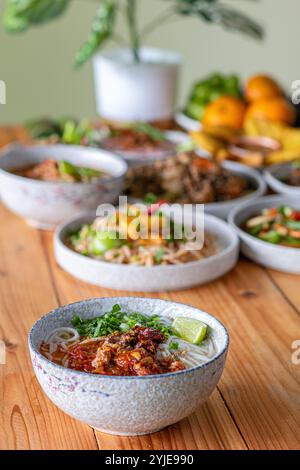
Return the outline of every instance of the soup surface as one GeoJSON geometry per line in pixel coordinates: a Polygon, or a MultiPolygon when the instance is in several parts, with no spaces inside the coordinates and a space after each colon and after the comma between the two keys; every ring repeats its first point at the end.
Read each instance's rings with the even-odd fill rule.
{"type": "Polygon", "coordinates": [[[92,182],[109,175],[101,171],[95,169],[76,166],[66,161],[56,161],[51,159],[47,159],[38,164],[29,166],[13,171],[14,173],[24,177],[43,181],[56,182],[67,182],[71,183],[78,182],[92,182]]]}
{"type": "Polygon", "coordinates": [[[72,369],[84,372],[102,375],[127,376],[139,376],[172,373],[202,364],[210,360],[217,352],[217,347],[206,324],[196,319],[181,317],[176,318],[172,323],[162,317],[123,312],[117,303],[111,310],[102,316],[89,319],[82,319],[78,316],[73,318],[71,326],[54,330],[40,345],[40,351],[46,358],[59,365],[72,369]]]}

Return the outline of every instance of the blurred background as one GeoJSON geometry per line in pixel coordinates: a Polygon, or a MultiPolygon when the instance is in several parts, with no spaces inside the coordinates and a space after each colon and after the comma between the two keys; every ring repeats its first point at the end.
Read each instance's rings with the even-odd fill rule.
{"type": "MultiPolygon", "coordinates": [[[[7,86],[7,104],[0,107],[0,123],[21,122],[29,118],[48,115],[54,117],[65,115],[73,115],[77,117],[96,117],[96,109],[91,61],[80,70],[74,70],[73,61],[75,53],[88,34],[97,4],[92,0],[75,0],[63,17],[44,26],[33,28],[24,34],[15,36],[5,32],[2,25],[0,29],[0,79],[5,81],[7,86]]],[[[299,61],[300,43],[298,37],[298,25],[300,14],[300,0],[264,0],[258,1],[235,0],[223,1],[247,12],[265,27],[266,37],[263,42],[254,41],[246,37],[225,31],[216,26],[208,26],[199,20],[179,18],[155,31],[148,39],[147,44],[180,52],[184,58],[179,94],[179,103],[184,103],[192,82],[214,71],[238,73],[243,77],[259,72],[267,72],[280,80],[288,92],[292,81],[300,78],[299,61]]],[[[139,13],[142,23],[156,15],[164,6],[160,0],[139,0],[139,13]]],[[[5,0],[0,0],[0,14],[2,18],[5,0]]],[[[120,24],[120,34],[124,26],[120,24]]]]}

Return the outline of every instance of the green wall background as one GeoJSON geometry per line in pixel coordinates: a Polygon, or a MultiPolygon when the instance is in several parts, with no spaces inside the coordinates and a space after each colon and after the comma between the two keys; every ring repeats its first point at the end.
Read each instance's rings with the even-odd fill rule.
{"type": "MultiPolygon", "coordinates": [[[[7,34],[0,25],[0,78],[7,83],[7,105],[0,105],[0,123],[21,122],[29,118],[48,115],[53,116],[69,115],[94,117],[96,114],[91,63],[78,72],[73,69],[73,58],[74,54],[87,35],[97,5],[96,0],[73,0],[71,7],[62,18],[45,26],[33,29],[22,35],[13,36],[7,34]]],[[[258,1],[234,0],[223,0],[230,4],[243,9],[265,25],[267,36],[262,44],[222,30],[216,26],[209,26],[195,19],[179,19],[159,29],[150,36],[146,44],[179,51],[184,57],[184,66],[181,77],[179,102],[183,102],[193,81],[212,71],[237,72],[243,77],[253,73],[266,71],[281,80],[288,90],[293,80],[300,78],[299,62],[300,52],[299,30],[300,4],[299,0],[262,0],[258,1]]],[[[166,6],[166,2],[159,0],[139,0],[141,23],[145,23],[166,6]]],[[[4,0],[0,0],[0,14],[2,18],[4,0]]],[[[120,32],[124,33],[124,25],[120,25],[120,32]]]]}

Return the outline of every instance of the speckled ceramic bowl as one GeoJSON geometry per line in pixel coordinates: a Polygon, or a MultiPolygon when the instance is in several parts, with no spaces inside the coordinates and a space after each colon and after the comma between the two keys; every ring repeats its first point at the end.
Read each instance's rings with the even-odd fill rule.
{"type": "Polygon", "coordinates": [[[134,291],[155,292],[184,289],[209,282],[222,276],[233,268],[237,262],[239,250],[238,238],[230,226],[221,220],[209,215],[204,215],[205,230],[215,235],[218,251],[214,256],[198,261],[176,265],[157,266],[151,267],[119,264],[96,260],[77,253],[68,247],[65,242],[68,234],[76,232],[82,225],[92,222],[95,218],[95,214],[91,213],[79,217],[58,227],[55,233],[54,244],[57,263],[67,272],[79,279],[92,284],[115,289],[134,291]]]}
{"type": "Polygon", "coordinates": [[[212,316],[188,305],[156,299],[125,297],[123,298],[104,298],[88,300],[59,308],[46,315],[36,322],[29,335],[29,345],[34,371],[41,386],[52,402],[69,415],[103,432],[121,435],[141,435],[155,432],[184,418],[193,412],[208,399],[220,379],[225,364],[229,341],[228,333],[222,324],[212,316]],[[157,314],[172,319],[178,316],[197,318],[209,325],[218,348],[218,354],[207,363],[191,369],[162,375],[132,377],[100,376],[71,370],[52,363],[40,354],[38,350],[40,344],[53,329],[64,326],[70,326],[70,322],[74,315],[79,315],[85,318],[91,318],[111,310],[112,306],[119,303],[124,311],[157,314]]]}
{"type": "Polygon", "coordinates": [[[274,165],[266,169],[264,173],[265,180],[269,186],[274,192],[287,195],[296,196],[300,197],[300,186],[293,186],[286,183],[284,181],[289,175],[292,169],[292,165],[289,163],[285,163],[287,164],[274,165]]]}
{"type": "Polygon", "coordinates": [[[245,203],[239,206],[232,211],[229,216],[229,222],[236,231],[241,240],[241,250],[243,254],[255,262],[266,267],[285,272],[296,274],[300,274],[300,249],[296,248],[286,247],[269,243],[254,237],[244,231],[241,227],[249,218],[258,214],[265,208],[278,207],[285,205],[289,205],[296,209],[300,209],[300,200],[299,196],[266,196],[250,203],[245,203]]]}
{"type": "Polygon", "coordinates": [[[127,169],[127,164],[122,158],[109,152],[102,150],[78,146],[58,145],[24,147],[17,145],[6,147],[0,154],[0,191],[2,202],[13,212],[27,220],[31,225],[43,229],[51,229],[67,218],[85,211],[96,210],[99,204],[114,202],[123,188],[123,182],[127,169]],[[12,174],[11,171],[38,163],[49,158],[56,160],[65,160],[79,166],[94,168],[108,173],[111,177],[88,183],[82,183],[48,182],[35,180],[12,174]]]}

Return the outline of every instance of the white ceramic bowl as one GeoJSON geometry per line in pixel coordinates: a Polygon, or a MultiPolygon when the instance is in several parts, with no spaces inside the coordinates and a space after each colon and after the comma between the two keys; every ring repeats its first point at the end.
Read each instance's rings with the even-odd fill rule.
{"type": "Polygon", "coordinates": [[[269,186],[274,192],[287,195],[296,196],[296,195],[300,196],[300,187],[289,185],[284,182],[284,179],[287,178],[292,168],[291,163],[284,164],[274,165],[266,169],[264,173],[265,180],[269,186]]]}
{"type": "Polygon", "coordinates": [[[222,163],[222,167],[238,175],[245,177],[251,181],[255,189],[250,193],[242,197],[231,200],[232,201],[218,202],[205,204],[205,211],[210,214],[214,215],[223,219],[227,219],[230,211],[238,205],[244,202],[250,203],[254,200],[264,195],[266,191],[267,187],[265,182],[259,172],[247,166],[235,162],[227,161],[222,163]]]}
{"type": "MultiPolygon", "coordinates": [[[[165,138],[170,142],[174,144],[174,149],[165,151],[155,152],[150,152],[145,153],[138,151],[120,151],[116,150],[115,152],[119,155],[124,159],[125,159],[130,167],[134,167],[142,165],[150,165],[154,163],[158,160],[168,158],[176,154],[176,149],[177,145],[185,144],[191,140],[188,134],[180,131],[169,130],[164,132],[165,138]]],[[[105,143],[103,147],[105,150],[105,143]]]]}
{"type": "Polygon", "coordinates": [[[222,374],[226,359],[229,341],[228,333],[222,324],[212,316],[188,305],[156,299],[128,297],[120,298],[104,298],[88,300],[59,308],[49,313],[36,322],[29,334],[29,347],[34,371],[42,388],[51,401],[69,415],[103,432],[120,435],[141,435],[155,432],[184,418],[193,412],[208,399],[215,388],[222,374]],[[157,314],[172,319],[179,315],[202,320],[210,327],[218,349],[217,355],[206,364],[174,373],[159,375],[131,377],[103,376],[76,371],[54,364],[40,354],[38,349],[41,343],[54,328],[65,326],[70,326],[70,322],[75,314],[87,319],[103,314],[111,309],[116,302],[127,312],[140,312],[146,314],[157,314]]]}
{"type": "Polygon", "coordinates": [[[216,236],[219,252],[215,255],[202,260],[178,265],[156,266],[150,267],[119,264],[96,260],[77,253],[65,245],[66,235],[77,231],[83,224],[92,222],[96,216],[91,212],[58,227],[55,233],[54,244],[56,260],[60,267],[72,275],[79,279],[92,284],[109,288],[133,291],[156,292],[184,289],[210,282],[222,276],[233,268],[237,263],[239,248],[238,238],[232,229],[224,222],[212,216],[205,215],[205,230],[216,236]]]}
{"type": "MultiPolygon", "coordinates": [[[[221,165],[226,169],[236,174],[247,178],[252,184],[254,189],[248,194],[239,198],[234,199],[229,201],[208,203],[204,204],[205,212],[209,214],[213,215],[224,220],[227,220],[229,214],[232,209],[238,205],[244,202],[249,202],[260,197],[264,195],[267,189],[267,185],[263,178],[259,172],[247,166],[235,162],[227,161],[221,165]]],[[[134,202],[141,202],[141,200],[134,198],[129,198],[134,202]]],[[[198,205],[194,205],[195,207],[198,205]]]]}
{"type": "Polygon", "coordinates": [[[190,132],[191,131],[197,131],[201,130],[202,126],[200,122],[187,116],[183,111],[180,111],[175,114],[175,119],[176,123],[186,131],[190,132]]]}
{"type": "Polygon", "coordinates": [[[60,145],[49,145],[26,147],[16,145],[7,147],[0,154],[0,192],[3,203],[13,212],[27,220],[33,226],[44,229],[51,229],[64,220],[84,211],[96,210],[99,204],[114,202],[122,190],[124,177],[127,171],[127,165],[122,158],[110,152],[97,149],[78,146],[60,145]],[[93,168],[109,173],[112,177],[105,179],[100,179],[95,182],[85,183],[46,182],[27,178],[11,173],[11,171],[38,163],[49,158],[56,160],[66,160],[76,165],[93,168]]]}
{"type": "Polygon", "coordinates": [[[260,213],[262,209],[287,205],[300,210],[300,200],[299,196],[266,196],[250,203],[245,203],[233,209],[229,216],[229,222],[241,239],[241,250],[243,254],[255,262],[266,267],[289,273],[300,274],[300,249],[287,247],[276,245],[263,241],[252,236],[241,229],[242,224],[249,218],[260,213]]]}

